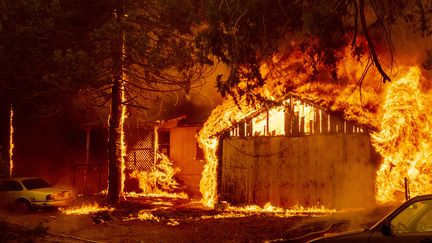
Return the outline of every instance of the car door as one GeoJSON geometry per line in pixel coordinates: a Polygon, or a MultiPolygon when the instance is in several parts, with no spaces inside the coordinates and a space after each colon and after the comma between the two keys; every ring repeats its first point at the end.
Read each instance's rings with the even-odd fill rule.
{"type": "Polygon", "coordinates": [[[18,181],[10,180],[4,180],[0,182],[0,200],[2,204],[11,204],[15,203],[16,200],[22,196],[23,187],[18,181]]]}
{"type": "Polygon", "coordinates": [[[414,202],[388,218],[383,223],[381,229],[376,230],[371,236],[370,241],[371,243],[380,242],[391,242],[397,243],[401,242],[424,243],[432,242],[432,199],[426,199],[414,202]],[[386,226],[389,230],[383,230],[386,226]]]}

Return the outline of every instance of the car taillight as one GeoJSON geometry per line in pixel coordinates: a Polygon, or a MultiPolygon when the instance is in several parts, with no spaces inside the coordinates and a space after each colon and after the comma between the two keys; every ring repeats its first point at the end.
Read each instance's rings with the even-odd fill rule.
{"type": "Polygon", "coordinates": [[[54,199],[53,195],[50,194],[46,196],[46,200],[48,201],[49,200],[54,200],[54,199]]]}

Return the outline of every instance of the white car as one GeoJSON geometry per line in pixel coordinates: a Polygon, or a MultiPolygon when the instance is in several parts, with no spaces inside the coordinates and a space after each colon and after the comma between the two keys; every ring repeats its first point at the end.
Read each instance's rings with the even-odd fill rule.
{"type": "Polygon", "coordinates": [[[74,193],[70,190],[61,189],[56,187],[52,187],[51,185],[41,178],[35,177],[16,177],[12,178],[6,178],[0,179],[0,204],[13,206],[16,211],[23,213],[35,208],[50,208],[66,207],[71,205],[75,199],[74,193]]]}

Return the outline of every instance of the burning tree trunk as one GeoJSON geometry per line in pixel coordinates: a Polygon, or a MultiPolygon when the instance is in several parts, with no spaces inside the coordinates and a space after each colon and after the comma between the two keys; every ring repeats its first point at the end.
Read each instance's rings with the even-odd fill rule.
{"type": "Polygon", "coordinates": [[[112,46],[112,54],[113,64],[112,68],[113,80],[111,98],[111,112],[109,122],[108,160],[109,165],[108,186],[108,199],[109,203],[114,204],[118,203],[123,192],[124,171],[123,148],[123,130],[124,112],[123,95],[124,91],[123,70],[124,32],[122,29],[121,24],[123,16],[124,0],[120,0],[115,11],[115,16],[117,25],[120,29],[112,46]]]}
{"type": "Polygon", "coordinates": [[[10,118],[9,113],[10,111],[7,102],[1,102],[0,105],[0,178],[5,177],[9,177],[10,175],[10,153],[9,155],[10,147],[10,141],[9,143],[10,135],[10,118]]]}

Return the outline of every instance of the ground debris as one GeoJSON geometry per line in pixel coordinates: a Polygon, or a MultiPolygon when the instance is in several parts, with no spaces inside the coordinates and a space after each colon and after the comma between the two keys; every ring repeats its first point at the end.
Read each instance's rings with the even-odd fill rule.
{"type": "Polygon", "coordinates": [[[96,224],[98,224],[111,221],[113,220],[113,217],[110,211],[100,211],[95,213],[91,216],[91,220],[96,224]]]}
{"type": "Polygon", "coordinates": [[[4,220],[0,220],[0,242],[32,242],[36,239],[44,237],[47,233],[48,228],[40,224],[32,228],[28,227],[25,227],[18,225],[6,222],[4,220]]]}
{"type": "Polygon", "coordinates": [[[332,222],[326,221],[321,221],[303,224],[287,231],[284,236],[283,242],[296,242],[300,243],[302,242],[306,242],[310,240],[324,235],[328,233],[345,231],[349,228],[350,222],[347,220],[340,220],[332,222]]]}
{"type": "MultiPolygon", "coordinates": [[[[0,232],[0,242],[159,242],[205,242],[209,243],[218,242],[278,242],[278,238],[283,240],[304,237],[295,242],[303,242],[314,233],[320,231],[325,232],[331,226],[330,233],[361,228],[388,213],[387,209],[379,209],[371,211],[333,213],[326,215],[289,215],[285,217],[278,217],[277,214],[256,212],[236,213],[219,209],[212,209],[204,207],[193,201],[185,202],[177,199],[157,197],[138,197],[131,200],[124,200],[111,211],[90,212],[86,214],[66,214],[62,211],[55,212],[37,211],[22,215],[18,215],[8,211],[0,211],[0,222],[3,216],[5,222],[18,225],[14,231],[13,225],[0,232]],[[11,236],[3,235],[4,231],[17,233],[11,236]]],[[[81,204],[85,205],[88,202],[98,202],[99,205],[103,205],[104,197],[80,197],[81,204]]]]}

